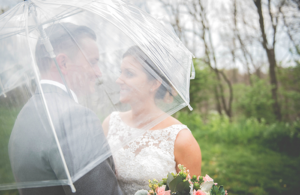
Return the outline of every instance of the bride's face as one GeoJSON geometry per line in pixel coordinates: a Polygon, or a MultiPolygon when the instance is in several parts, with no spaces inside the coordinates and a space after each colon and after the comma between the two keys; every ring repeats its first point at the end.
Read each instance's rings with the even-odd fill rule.
{"type": "Polygon", "coordinates": [[[120,102],[125,103],[133,103],[138,101],[142,101],[144,102],[148,100],[150,98],[154,98],[154,92],[152,88],[154,82],[150,80],[143,67],[135,58],[131,56],[126,56],[128,57],[123,58],[121,65],[121,74],[117,80],[116,82],[120,85],[121,90],[120,91],[120,102]]]}

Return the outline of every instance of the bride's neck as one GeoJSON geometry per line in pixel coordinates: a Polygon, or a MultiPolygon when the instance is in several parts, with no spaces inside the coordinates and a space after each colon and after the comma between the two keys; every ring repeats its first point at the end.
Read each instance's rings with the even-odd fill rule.
{"type": "Polygon", "coordinates": [[[154,100],[152,101],[147,101],[136,103],[132,105],[131,106],[131,110],[130,119],[134,124],[135,122],[135,126],[140,127],[142,127],[150,122],[154,121],[157,118],[164,113],[163,112],[163,111],[157,107],[154,101],[154,100]]]}

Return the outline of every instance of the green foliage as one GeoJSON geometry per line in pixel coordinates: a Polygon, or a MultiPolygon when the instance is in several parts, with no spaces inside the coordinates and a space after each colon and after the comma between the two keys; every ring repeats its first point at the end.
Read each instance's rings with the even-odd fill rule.
{"type": "Polygon", "coordinates": [[[225,195],[225,191],[223,187],[224,186],[220,186],[219,188],[215,185],[213,185],[211,191],[210,190],[210,195],[225,195]]]}
{"type": "MultiPolygon", "coordinates": [[[[231,75],[234,70],[228,70],[224,72],[232,83],[233,89],[232,116],[234,120],[242,118],[255,118],[259,121],[263,119],[268,123],[276,122],[276,115],[274,114],[273,105],[274,101],[271,93],[272,87],[269,82],[268,75],[262,73],[261,78],[256,77],[256,75],[251,75],[252,84],[250,85],[241,81],[246,80],[246,76],[239,73],[233,81],[232,75],[231,75]]],[[[200,59],[195,59],[194,62],[195,66],[196,78],[190,81],[190,103],[194,110],[200,113],[203,117],[207,117],[210,111],[217,110],[217,96],[216,91],[218,82],[215,73],[200,59]]],[[[300,117],[300,62],[294,67],[277,67],[276,72],[278,83],[277,97],[284,121],[293,121],[300,117]]],[[[225,84],[224,87],[224,95],[226,104],[228,107],[229,97],[229,91],[225,84]]],[[[183,111],[189,112],[188,111],[187,107],[183,111]]],[[[224,107],[220,109],[224,111],[224,107]]],[[[219,96],[221,95],[219,90],[219,96]]]]}
{"type": "Polygon", "coordinates": [[[267,82],[267,81],[261,79],[253,78],[253,84],[251,87],[250,85],[238,84],[234,86],[235,97],[234,98],[234,105],[233,105],[236,112],[242,114],[243,117],[250,118],[255,118],[259,120],[263,119],[267,121],[268,122],[274,122],[276,118],[275,117],[272,107],[273,101],[271,94],[271,87],[267,82]]]}
{"type": "Polygon", "coordinates": [[[285,121],[293,121],[300,117],[300,64],[298,64],[298,65],[294,67],[282,68],[278,68],[278,79],[281,85],[279,89],[280,97],[280,105],[281,103],[283,117],[285,121]]]}
{"type": "Polygon", "coordinates": [[[282,106],[282,113],[285,121],[291,121],[296,120],[299,118],[300,114],[300,92],[289,90],[280,89],[281,99],[280,98],[280,103],[282,106]]]}
{"type": "Polygon", "coordinates": [[[190,190],[189,183],[190,182],[182,180],[182,178],[178,176],[172,180],[169,184],[169,186],[168,186],[172,193],[175,192],[176,192],[176,194],[180,195],[184,195],[189,193],[190,190]]]}
{"type": "Polygon", "coordinates": [[[167,186],[169,186],[171,181],[175,178],[174,177],[170,172],[167,177],[167,186]]]}
{"type": "Polygon", "coordinates": [[[265,124],[258,122],[258,120],[251,118],[244,121],[239,122],[231,123],[228,117],[219,115],[215,113],[211,113],[208,117],[208,121],[205,123],[202,122],[200,115],[195,113],[189,114],[182,112],[178,112],[176,116],[180,121],[188,126],[196,137],[205,137],[211,140],[220,142],[231,143],[235,144],[240,143],[246,144],[250,141],[259,137],[260,135],[260,130],[264,128],[265,124]]]}
{"type": "Polygon", "coordinates": [[[200,184],[197,182],[195,182],[193,188],[193,189],[197,191],[198,190],[200,189],[200,184]]]}
{"type": "MultiPolygon", "coordinates": [[[[196,190],[200,189],[200,183],[204,182],[203,180],[203,176],[196,177],[198,176],[194,175],[190,178],[189,172],[185,166],[180,164],[179,163],[178,168],[181,170],[177,173],[169,173],[167,177],[162,179],[162,183],[166,185],[164,190],[170,190],[172,194],[183,195],[189,195],[191,190],[196,190]],[[190,182],[192,183],[193,189],[191,189],[190,182]]],[[[158,181],[154,179],[153,181],[149,180],[149,185],[150,189],[149,194],[156,194],[154,192],[157,187],[157,185],[158,181]]],[[[222,188],[220,188],[220,192],[222,192],[222,188]]],[[[218,194],[219,195],[219,189],[218,191],[217,190],[218,194]]]]}
{"type": "Polygon", "coordinates": [[[151,190],[152,188],[153,192],[155,192],[156,189],[161,186],[159,182],[157,181],[159,180],[154,179],[153,180],[149,180],[149,186],[151,190]]]}
{"type": "Polygon", "coordinates": [[[290,123],[278,122],[269,124],[263,119],[260,121],[254,118],[242,119],[238,121],[234,122],[230,122],[229,118],[225,116],[221,116],[217,114],[213,113],[209,115],[207,123],[203,123],[200,115],[194,113],[179,112],[175,115],[182,123],[187,125],[191,129],[193,133],[196,138],[200,138],[205,137],[211,141],[216,142],[230,144],[241,144],[246,145],[250,143],[255,143],[273,150],[296,156],[300,154],[300,150],[297,148],[300,148],[300,120],[290,123]]]}
{"type": "Polygon", "coordinates": [[[189,194],[190,189],[190,185],[189,181],[186,180],[186,178],[188,174],[186,171],[186,168],[182,165],[178,165],[178,167],[180,170],[181,171],[177,174],[168,174],[167,183],[167,189],[165,190],[171,190],[171,193],[175,193],[179,195],[184,195],[189,194]]]}
{"type": "Polygon", "coordinates": [[[203,106],[203,103],[211,100],[213,86],[215,83],[215,77],[212,73],[208,66],[198,59],[194,59],[196,78],[190,81],[190,102],[191,106],[195,109],[197,109],[202,106],[203,106]]]}
{"type": "Polygon", "coordinates": [[[292,123],[276,123],[269,125],[268,126],[262,134],[260,142],[265,146],[276,151],[282,152],[286,154],[297,156],[300,155],[300,122],[299,120],[292,123]]]}

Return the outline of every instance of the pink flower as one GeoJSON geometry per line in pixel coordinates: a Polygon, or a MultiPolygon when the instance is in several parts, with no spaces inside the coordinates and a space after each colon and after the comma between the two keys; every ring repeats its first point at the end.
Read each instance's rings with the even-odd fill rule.
{"type": "Polygon", "coordinates": [[[205,175],[207,176],[203,177],[204,182],[211,181],[213,181],[212,177],[211,179],[207,174],[205,175]]]}
{"type": "Polygon", "coordinates": [[[167,191],[165,191],[164,195],[171,195],[171,191],[169,190],[167,191]]]}
{"type": "Polygon", "coordinates": [[[170,190],[166,191],[165,190],[165,186],[160,187],[156,188],[156,191],[157,195],[171,195],[170,192],[170,190]]]}
{"type": "Polygon", "coordinates": [[[187,182],[188,180],[190,184],[192,184],[190,175],[188,174],[186,178],[187,182]]]}
{"type": "Polygon", "coordinates": [[[194,190],[193,195],[206,195],[206,193],[200,190],[196,191],[197,190],[194,190]]]}
{"type": "Polygon", "coordinates": [[[190,180],[191,178],[189,174],[188,174],[186,178],[186,180],[190,180]]]}

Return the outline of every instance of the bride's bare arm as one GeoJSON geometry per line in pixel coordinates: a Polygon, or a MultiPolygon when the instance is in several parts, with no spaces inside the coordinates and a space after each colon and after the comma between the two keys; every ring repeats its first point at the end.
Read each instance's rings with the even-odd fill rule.
{"type": "Polygon", "coordinates": [[[176,164],[176,169],[178,173],[179,171],[177,165],[180,164],[184,165],[190,172],[191,176],[195,175],[197,176],[201,175],[201,164],[202,160],[200,147],[199,146],[197,142],[189,130],[185,129],[186,130],[182,130],[179,132],[175,141],[174,152],[176,164]]]}

